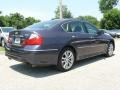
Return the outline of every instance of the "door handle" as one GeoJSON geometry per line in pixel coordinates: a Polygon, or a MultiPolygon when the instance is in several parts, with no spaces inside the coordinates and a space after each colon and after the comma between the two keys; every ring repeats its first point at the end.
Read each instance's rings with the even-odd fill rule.
{"type": "Polygon", "coordinates": [[[73,35],[72,38],[76,38],[78,36],[73,35]]]}
{"type": "Polygon", "coordinates": [[[92,37],[91,35],[90,39],[94,39],[93,35],[92,37]]]}

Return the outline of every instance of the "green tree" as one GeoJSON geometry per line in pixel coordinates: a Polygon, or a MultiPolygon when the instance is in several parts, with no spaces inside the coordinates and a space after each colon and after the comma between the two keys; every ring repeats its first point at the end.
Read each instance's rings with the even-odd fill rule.
{"type": "Polygon", "coordinates": [[[104,13],[112,9],[117,5],[119,0],[99,0],[99,7],[101,12],[104,13]]]}
{"type": "Polygon", "coordinates": [[[120,10],[116,9],[113,9],[111,10],[104,14],[104,15],[100,23],[100,27],[106,29],[110,30],[113,29],[120,29],[120,10]]]}
{"type": "Polygon", "coordinates": [[[4,16],[1,15],[0,18],[0,26],[4,27],[7,26],[14,27],[18,29],[21,29],[25,27],[34,23],[38,22],[39,20],[34,19],[33,17],[29,17],[25,18],[24,16],[19,13],[12,13],[12,14],[4,16]]]}
{"type": "Polygon", "coordinates": [[[99,27],[99,21],[97,20],[98,19],[92,16],[78,16],[77,19],[88,21],[90,23],[96,26],[97,27],[99,27]]]}
{"type": "Polygon", "coordinates": [[[2,27],[6,26],[6,25],[5,17],[4,16],[0,16],[0,27],[2,27]]]}
{"type": "MultiPolygon", "coordinates": [[[[73,17],[71,11],[70,13],[70,9],[69,11],[66,5],[63,5],[62,8],[63,18],[72,18],[73,17]]],[[[59,7],[57,7],[55,13],[55,18],[59,18],[60,16],[60,11],[59,7]]]]}
{"type": "MultiPolygon", "coordinates": [[[[0,27],[3,26],[5,26],[5,18],[2,16],[0,16],[0,27]]],[[[2,13],[0,10],[0,15],[2,13]]]]}
{"type": "Polygon", "coordinates": [[[25,26],[24,21],[24,16],[19,13],[13,13],[15,14],[10,14],[9,19],[9,26],[16,27],[18,29],[20,29],[24,27],[25,26]]]}
{"type": "Polygon", "coordinates": [[[9,24],[9,20],[10,20],[8,15],[4,16],[5,20],[5,26],[7,27],[11,26],[9,24]]]}
{"type": "Polygon", "coordinates": [[[40,21],[41,20],[37,20],[32,17],[29,17],[25,18],[25,26],[27,26],[32,25],[32,24],[40,21]]]}

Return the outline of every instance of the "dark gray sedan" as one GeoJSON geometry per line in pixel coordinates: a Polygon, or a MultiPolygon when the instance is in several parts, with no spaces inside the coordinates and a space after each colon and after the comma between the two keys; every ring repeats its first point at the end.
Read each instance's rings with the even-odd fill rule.
{"type": "Polygon", "coordinates": [[[49,21],[36,23],[24,29],[23,30],[10,32],[9,36],[8,43],[5,47],[6,47],[6,57],[7,55],[9,59],[13,59],[18,61],[28,63],[32,65],[56,65],[59,70],[63,71],[67,71],[71,69],[75,62],[76,61],[91,57],[98,55],[104,54],[107,56],[112,56],[115,49],[115,44],[113,38],[108,34],[104,33],[104,31],[98,29],[89,23],[88,22],[71,19],[65,19],[59,20],[51,20],[49,21]]]}

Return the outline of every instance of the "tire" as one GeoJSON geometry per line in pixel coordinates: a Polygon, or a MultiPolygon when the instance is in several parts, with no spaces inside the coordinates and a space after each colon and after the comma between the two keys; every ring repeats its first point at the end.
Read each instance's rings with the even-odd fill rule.
{"type": "Polygon", "coordinates": [[[74,51],[70,48],[66,48],[64,49],[63,49],[59,55],[58,59],[57,68],[59,70],[63,72],[69,71],[73,66],[75,61],[75,55],[74,51]]]}
{"type": "Polygon", "coordinates": [[[113,43],[109,43],[108,46],[106,54],[107,57],[109,57],[113,56],[114,48],[114,47],[113,43]]]}
{"type": "Polygon", "coordinates": [[[4,47],[5,45],[5,40],[3,38],[1,41],[1,46],[4,47]]]}

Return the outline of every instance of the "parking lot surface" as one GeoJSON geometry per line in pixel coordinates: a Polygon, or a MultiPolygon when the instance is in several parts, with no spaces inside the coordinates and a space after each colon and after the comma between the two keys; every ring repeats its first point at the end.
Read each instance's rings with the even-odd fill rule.
{"type": "Polygon", "coordinates": [[[99,56],[81,61],[77,63],[71,71],[65,73],[57,71],[55,67],[54,66],[46,67],[40,67],[32,68],[32,67],[16,61],[12,60],[8,60],[7,57],[4,56],[4,53],[0,53],[0,90],[120,90],[120,40],[116,40],[116,49],[113,56],[108,58],[109,57],[99,56]]]}

